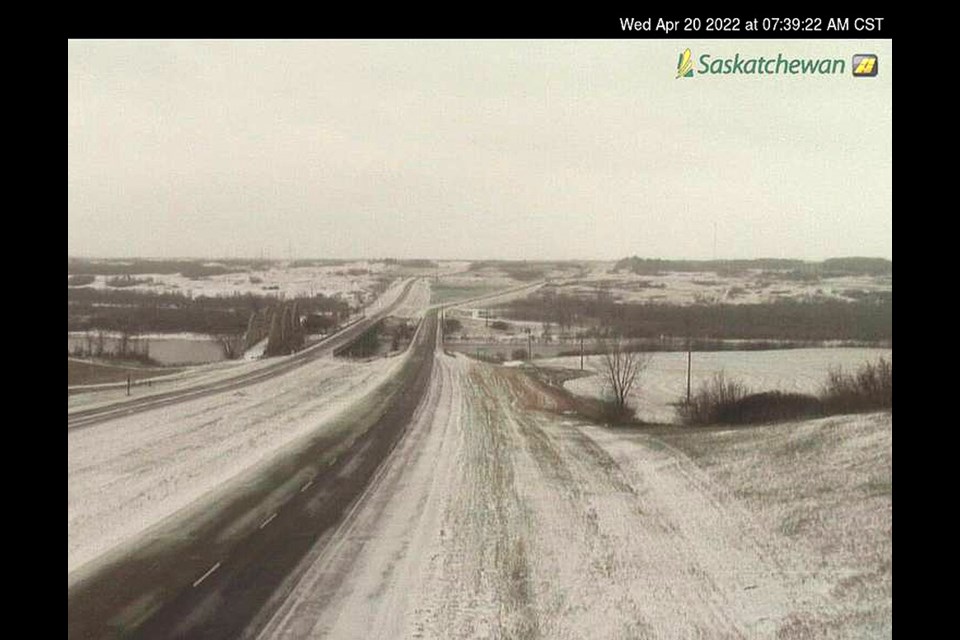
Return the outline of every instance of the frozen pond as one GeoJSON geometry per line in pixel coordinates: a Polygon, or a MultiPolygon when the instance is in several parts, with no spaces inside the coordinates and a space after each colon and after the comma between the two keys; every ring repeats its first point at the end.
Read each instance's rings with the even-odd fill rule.
{"type": "MultiPolygon", "coordinates": [[[[131,343],[130,349],[139,353],[147,353],[149,357],[163,365],[198,364],[222,361],[226,359],[221,345],[209,335],[201,334],[180,333],[171,335],[153,334],[143,336],[131,343]]],[[[97,349],[98,336],[94,333],[73,332],[68,334],[68,353],[74,355],[78,349],[88,352],[97,349]]],[[[103,348],[105,352],[116,353],[120,343],[119,337],[112,334],[105,334],[103,340],[103,348]]]]}
{"type": "MultiPolygon", "coordinates": [[[[892,362],[892,349],[876,348],[811,348],[764,351],[693,352],[691,366],[691,386],[694,393],[700,384],[711,379],[715,373],[722,371],[727,378],[741,381],[755,392],[774,390],[814,394],[819,391],[831,368],[839,367],[850,373],[866,362],[876,362],[881,356],[892,362]]],[[[686,391],[687,352],[660,352],[652,354],[652,359],[628,399],[640,419],[653,422],[673,422],[675,417],[673,403],[682,398],[686,391]]],[[[569,381],[564,384],[570,391],[582,395],[599,397],[602,393],[602,382],[599,376],[594,375],[569,381]]],[[[561,366],[574,369],[579,368],[579,357],[565,357],[537,361],[540,366],[561,366]]],[[[585,360],[585,369],[596,371],[602,366],[601,356],[587,356],[585,360]]]]}

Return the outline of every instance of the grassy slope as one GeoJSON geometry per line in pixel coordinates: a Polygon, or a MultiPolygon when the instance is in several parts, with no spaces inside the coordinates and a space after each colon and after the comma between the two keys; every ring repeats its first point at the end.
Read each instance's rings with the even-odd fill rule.
{"type": "Polygon", "coordinates": [[[790,638],[853,637],[889,637],[892,617],[892,414],[885,413],[833,417],[786,424],[734,429],[666,429],[655,436],[687,454],[713,478],[728,488],[777,543],[779,559],[787,569],[801,573],[806,583],[827,592],[838,607],[794,616],[782,631],[790,638]],[[818,558],[815,564],[801,558],[818,558]]]}

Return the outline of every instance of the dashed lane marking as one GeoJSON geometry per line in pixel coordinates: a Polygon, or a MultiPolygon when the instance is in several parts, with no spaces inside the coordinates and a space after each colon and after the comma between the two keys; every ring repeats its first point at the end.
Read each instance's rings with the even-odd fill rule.
{"type": "Polygon", "coordinates": [[[263,521],[259,527],[259,529],[262,529],[270,523],[277,515],[277,513],[274,513],[264,521],[263,521]]]}
{"type": "Polygon", "coordinates": [[[218,569],[221,564],[222,563],[218,562],[212,567],[192,584],[194,588],[196,587],[214,572],[218,569]]]}

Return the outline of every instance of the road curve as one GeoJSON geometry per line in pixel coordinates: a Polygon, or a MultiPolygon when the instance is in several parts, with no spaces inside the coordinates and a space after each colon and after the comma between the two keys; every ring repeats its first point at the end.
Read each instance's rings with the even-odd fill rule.
{"type": "Polygon", "coordinates": [[[145,544],[128,555],[104,563],[99,570],[68,587],[68,634],[69,638],[164,637],[236,638],[268,603],[300,561],[326,532],[336,525],[352,503],[362,493],[405,430],[428,385],[432,372],[438,325],[437,313],[431,310],[422,321],[408,359],[396,377],[384,383],[350,415],[343,418],[342,428],[315,438],[298,450],[279,457],[255,475],[233,485],[228,498],[195,510],[192,519],[173,518],[148,533],[145,544]]]}
{"type": "Polygon", "coordinates": [[[382,318],[387,316],[403,302],[416,280],[412,279],[404,285],[404,289],[393,303],[316,344],[293,355],[279,360],[274,364],[246,373],[208,383],[169,391],[89,409],[76,411],[68,414],[68,430],[89,426],[108,420],[188,400],[233,390],[263,381],[290,371],[320,357],[328,356],[335,350],[349,343],[382,318]]]}

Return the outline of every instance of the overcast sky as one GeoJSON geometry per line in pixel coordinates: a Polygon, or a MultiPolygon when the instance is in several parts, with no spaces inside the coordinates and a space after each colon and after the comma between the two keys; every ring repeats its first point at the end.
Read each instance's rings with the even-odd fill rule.
{"type": "Polygon", "coordinates": [[[891,41],[600,41],[71,41],[68,46],[68,251],[71,256],[242,257],[386,257],[543,259],[644,257],[703,258],[717,258],[872,256],[892,258],[891,41]],[[695,55],[842,58],[848,70],[843,76],[699,76],[675,80],[678,54],[688,46],[695,55]],[[880,74],[875,78],[852,78],[849,66],[854,53],[878,53],[880,74]]]}

